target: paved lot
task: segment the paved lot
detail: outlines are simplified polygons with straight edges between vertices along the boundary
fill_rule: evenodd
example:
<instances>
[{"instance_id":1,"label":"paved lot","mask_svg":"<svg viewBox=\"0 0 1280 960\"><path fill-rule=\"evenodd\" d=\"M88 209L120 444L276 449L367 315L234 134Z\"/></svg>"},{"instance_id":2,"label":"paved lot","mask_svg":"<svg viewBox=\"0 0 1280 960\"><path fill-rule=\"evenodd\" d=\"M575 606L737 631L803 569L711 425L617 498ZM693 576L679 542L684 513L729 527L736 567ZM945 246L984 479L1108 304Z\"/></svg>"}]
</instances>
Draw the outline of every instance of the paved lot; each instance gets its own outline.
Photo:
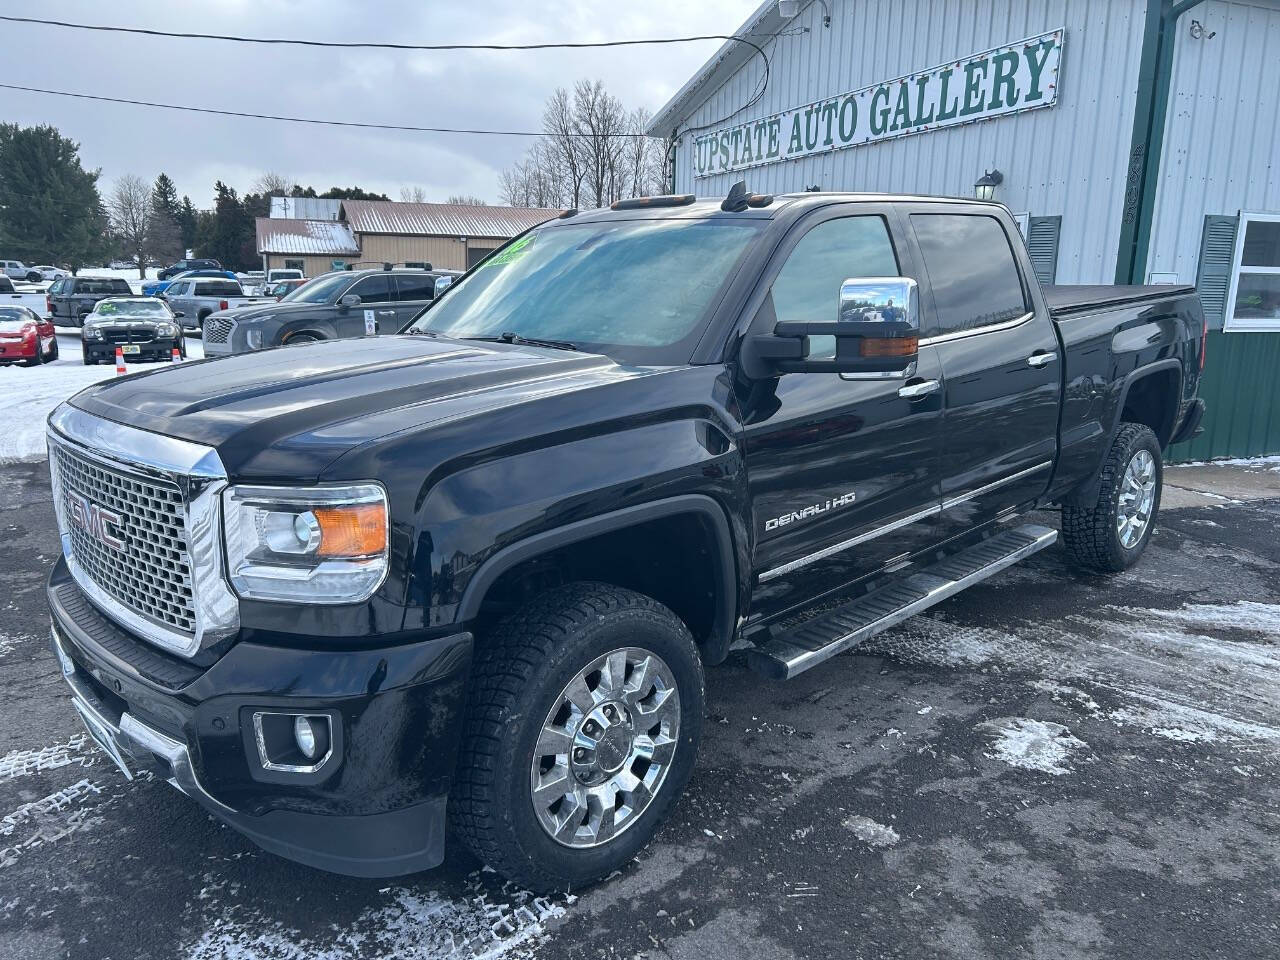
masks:
<instances>
[{"instance_id":1,"label":"paved lot","mask_svg":"<svg viewBox=\"0 0 1280 960\"><path fill-rule=\"evenodd\" d=\"M537 899L510 887L457 851L442 870L394 883L347 880L308 870L261 853L161 782L127 782L84 741L46 643L42 582L56 546L44 464L0 466L0 575L8 589L0 608L0 958L134 958L613 957L697 958L884 957L1225 957L1276 957L1280 931L1280 471L1191 468L1170 472L1167 513L1144 563L1126 575L1102 579L1074 573L1056 548L786 686L766 684L744 670L740 654L709 674L709 714L700 765L684 801L656 841L624 874L576 898Z\"/></svg>"}]
</instances>

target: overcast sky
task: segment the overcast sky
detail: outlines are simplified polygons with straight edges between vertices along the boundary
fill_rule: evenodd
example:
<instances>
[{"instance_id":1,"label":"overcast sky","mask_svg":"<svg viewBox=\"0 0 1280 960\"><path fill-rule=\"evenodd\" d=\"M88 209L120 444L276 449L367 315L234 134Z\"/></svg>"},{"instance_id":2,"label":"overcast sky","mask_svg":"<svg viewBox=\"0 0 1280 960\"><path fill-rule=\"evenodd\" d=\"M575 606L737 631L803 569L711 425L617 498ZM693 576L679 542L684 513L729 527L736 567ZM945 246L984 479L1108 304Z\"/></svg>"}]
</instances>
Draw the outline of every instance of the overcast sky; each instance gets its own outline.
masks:
<instances>
[{"instance_id":1,"label":"overcast sky","mask_svg":"<svg viewBox=\"0 0 1280 960\"><path fill-rule=\"evenodd\" d=\"M578 78L598 78L628 106L657 110L719 48L719 41L605 50L510 52L444 52L342 51L96 33L43 26L0 23L0 82L128 98L284 115L434 126L537 129L545 100L557 86L571 87ZM244 192L262 171L272 170L318 188L357 185L398 198L401 186L420 185L434 202L460 192L498 203L498 176L529 144L522 138L358 130L194 114L3 90L1 119L26 125L49 123L80 144L84 167L101 169L104 185L129 172L150 180L164 170L198 207L210 207L216 178ZM649 38L733 32L759 4L754 0L645 0L641 3L575 0L449 0L206 0L202 2L92 2L0 0L0 11L14 15L170 30L331 40L414 42L533 42Z\"/></svg>"}]
</instances>

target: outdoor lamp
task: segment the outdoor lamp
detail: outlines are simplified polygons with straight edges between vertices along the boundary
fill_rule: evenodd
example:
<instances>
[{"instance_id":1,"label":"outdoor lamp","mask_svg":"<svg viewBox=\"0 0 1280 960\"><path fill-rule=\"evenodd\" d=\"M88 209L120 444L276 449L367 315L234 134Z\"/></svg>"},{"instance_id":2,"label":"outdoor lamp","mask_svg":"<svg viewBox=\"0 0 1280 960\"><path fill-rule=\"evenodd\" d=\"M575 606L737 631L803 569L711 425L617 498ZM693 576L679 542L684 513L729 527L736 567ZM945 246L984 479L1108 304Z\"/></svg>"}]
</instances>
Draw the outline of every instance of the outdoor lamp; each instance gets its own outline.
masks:
<instances>
[{"instance_id":1,"label":"outdoor lamp","mask_svg":"<svg viewBox=\"0 0 1280 960\"><path fill-rule=\"evenodd\" d=\"M997 169L985 172L974 184L976 197L982 201L990 201L993 197L995 188L1003 182L1003 174Z\"/></svg>"}]
</instances>

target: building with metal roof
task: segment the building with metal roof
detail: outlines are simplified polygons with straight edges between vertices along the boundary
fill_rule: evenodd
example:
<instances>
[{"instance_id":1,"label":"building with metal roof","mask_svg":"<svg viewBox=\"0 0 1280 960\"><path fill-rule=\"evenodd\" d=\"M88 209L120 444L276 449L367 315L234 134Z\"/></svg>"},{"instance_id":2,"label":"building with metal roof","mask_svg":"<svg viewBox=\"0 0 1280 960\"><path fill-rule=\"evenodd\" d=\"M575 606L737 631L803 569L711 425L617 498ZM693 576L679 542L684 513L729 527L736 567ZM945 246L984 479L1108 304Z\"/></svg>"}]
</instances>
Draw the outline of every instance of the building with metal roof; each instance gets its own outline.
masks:
<instances>
[{"instance_id":1,"label":"building with metal roof","mask_svg":"<svg viewBox=\"0 0 1280 960\"><path fill-rule=\"evenodd\" d=\"M282 267L301 269L306 277L315 276L360 258L360 244L348 223L325 220L260 218L255 221L257 249L263 260L264 270Z\"/></svg>"},{"instance_id":2,"label":"building with metal roof","mask_svg":"<svg viewBox=\"0 0 1280 960\"><path fill-rule=\"evenodd\" d=\"M270 219L296 219L337 221L342 200L308 197L297 197L271 196Z\"/></svg>"}]
</instances>

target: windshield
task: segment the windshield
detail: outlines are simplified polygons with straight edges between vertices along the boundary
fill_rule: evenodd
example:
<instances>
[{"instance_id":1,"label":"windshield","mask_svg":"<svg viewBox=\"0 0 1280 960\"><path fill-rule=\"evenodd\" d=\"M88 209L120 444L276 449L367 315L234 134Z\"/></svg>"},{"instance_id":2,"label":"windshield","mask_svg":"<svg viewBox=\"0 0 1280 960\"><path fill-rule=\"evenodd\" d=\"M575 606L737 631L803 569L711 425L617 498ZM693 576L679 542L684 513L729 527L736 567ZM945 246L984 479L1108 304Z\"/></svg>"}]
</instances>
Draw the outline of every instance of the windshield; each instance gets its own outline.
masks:
<instances>
[{"instance_id":1,"label":"windshield","mask_svg":"<svg viewBox=\"0 0 1280 960\"><path fill-rule=\"evenodd\" d=\"M496 337L508 332L528 338L564 341L629 362L685 363L702 332L705 314L760 226L755 220L670 220L605 221L541 228L521 238L480 264L409 328L455 337Z\"/></svg>"},{"instance_id":2,"label":"windshield","mask_svg":"<svg viewBox=\"0 0 1280 960\"><path fill-rule=\"evenodd\" d=\"M0 308L0 330L7 332L36 321L35 315L23 308Z\"/></svg>"},{"instance_id":3,"label":"windshield","mask_svg":"<svg viewBox=\"0 0 1280 960\"><path fill-rule=\"evenodd\" d=\"M128 316L149 317L168 317L168 311L164 305L158 301L148 300L139 300L135 301L100 301L95 308L94 313L97 317L124 317Z\"/></svg>"},{"instance_id":4,"label":"windshield","mask_svg":"<svg viewBox=\"0 0 1280 960\"><path fill-rule=\"evenodd\" d=\"M337 291L351 281L353 275L348 272L338 272L325 275L311 280L283 298L282 302L325 303L329 301Z\"/></svg>"}]
</instances>

